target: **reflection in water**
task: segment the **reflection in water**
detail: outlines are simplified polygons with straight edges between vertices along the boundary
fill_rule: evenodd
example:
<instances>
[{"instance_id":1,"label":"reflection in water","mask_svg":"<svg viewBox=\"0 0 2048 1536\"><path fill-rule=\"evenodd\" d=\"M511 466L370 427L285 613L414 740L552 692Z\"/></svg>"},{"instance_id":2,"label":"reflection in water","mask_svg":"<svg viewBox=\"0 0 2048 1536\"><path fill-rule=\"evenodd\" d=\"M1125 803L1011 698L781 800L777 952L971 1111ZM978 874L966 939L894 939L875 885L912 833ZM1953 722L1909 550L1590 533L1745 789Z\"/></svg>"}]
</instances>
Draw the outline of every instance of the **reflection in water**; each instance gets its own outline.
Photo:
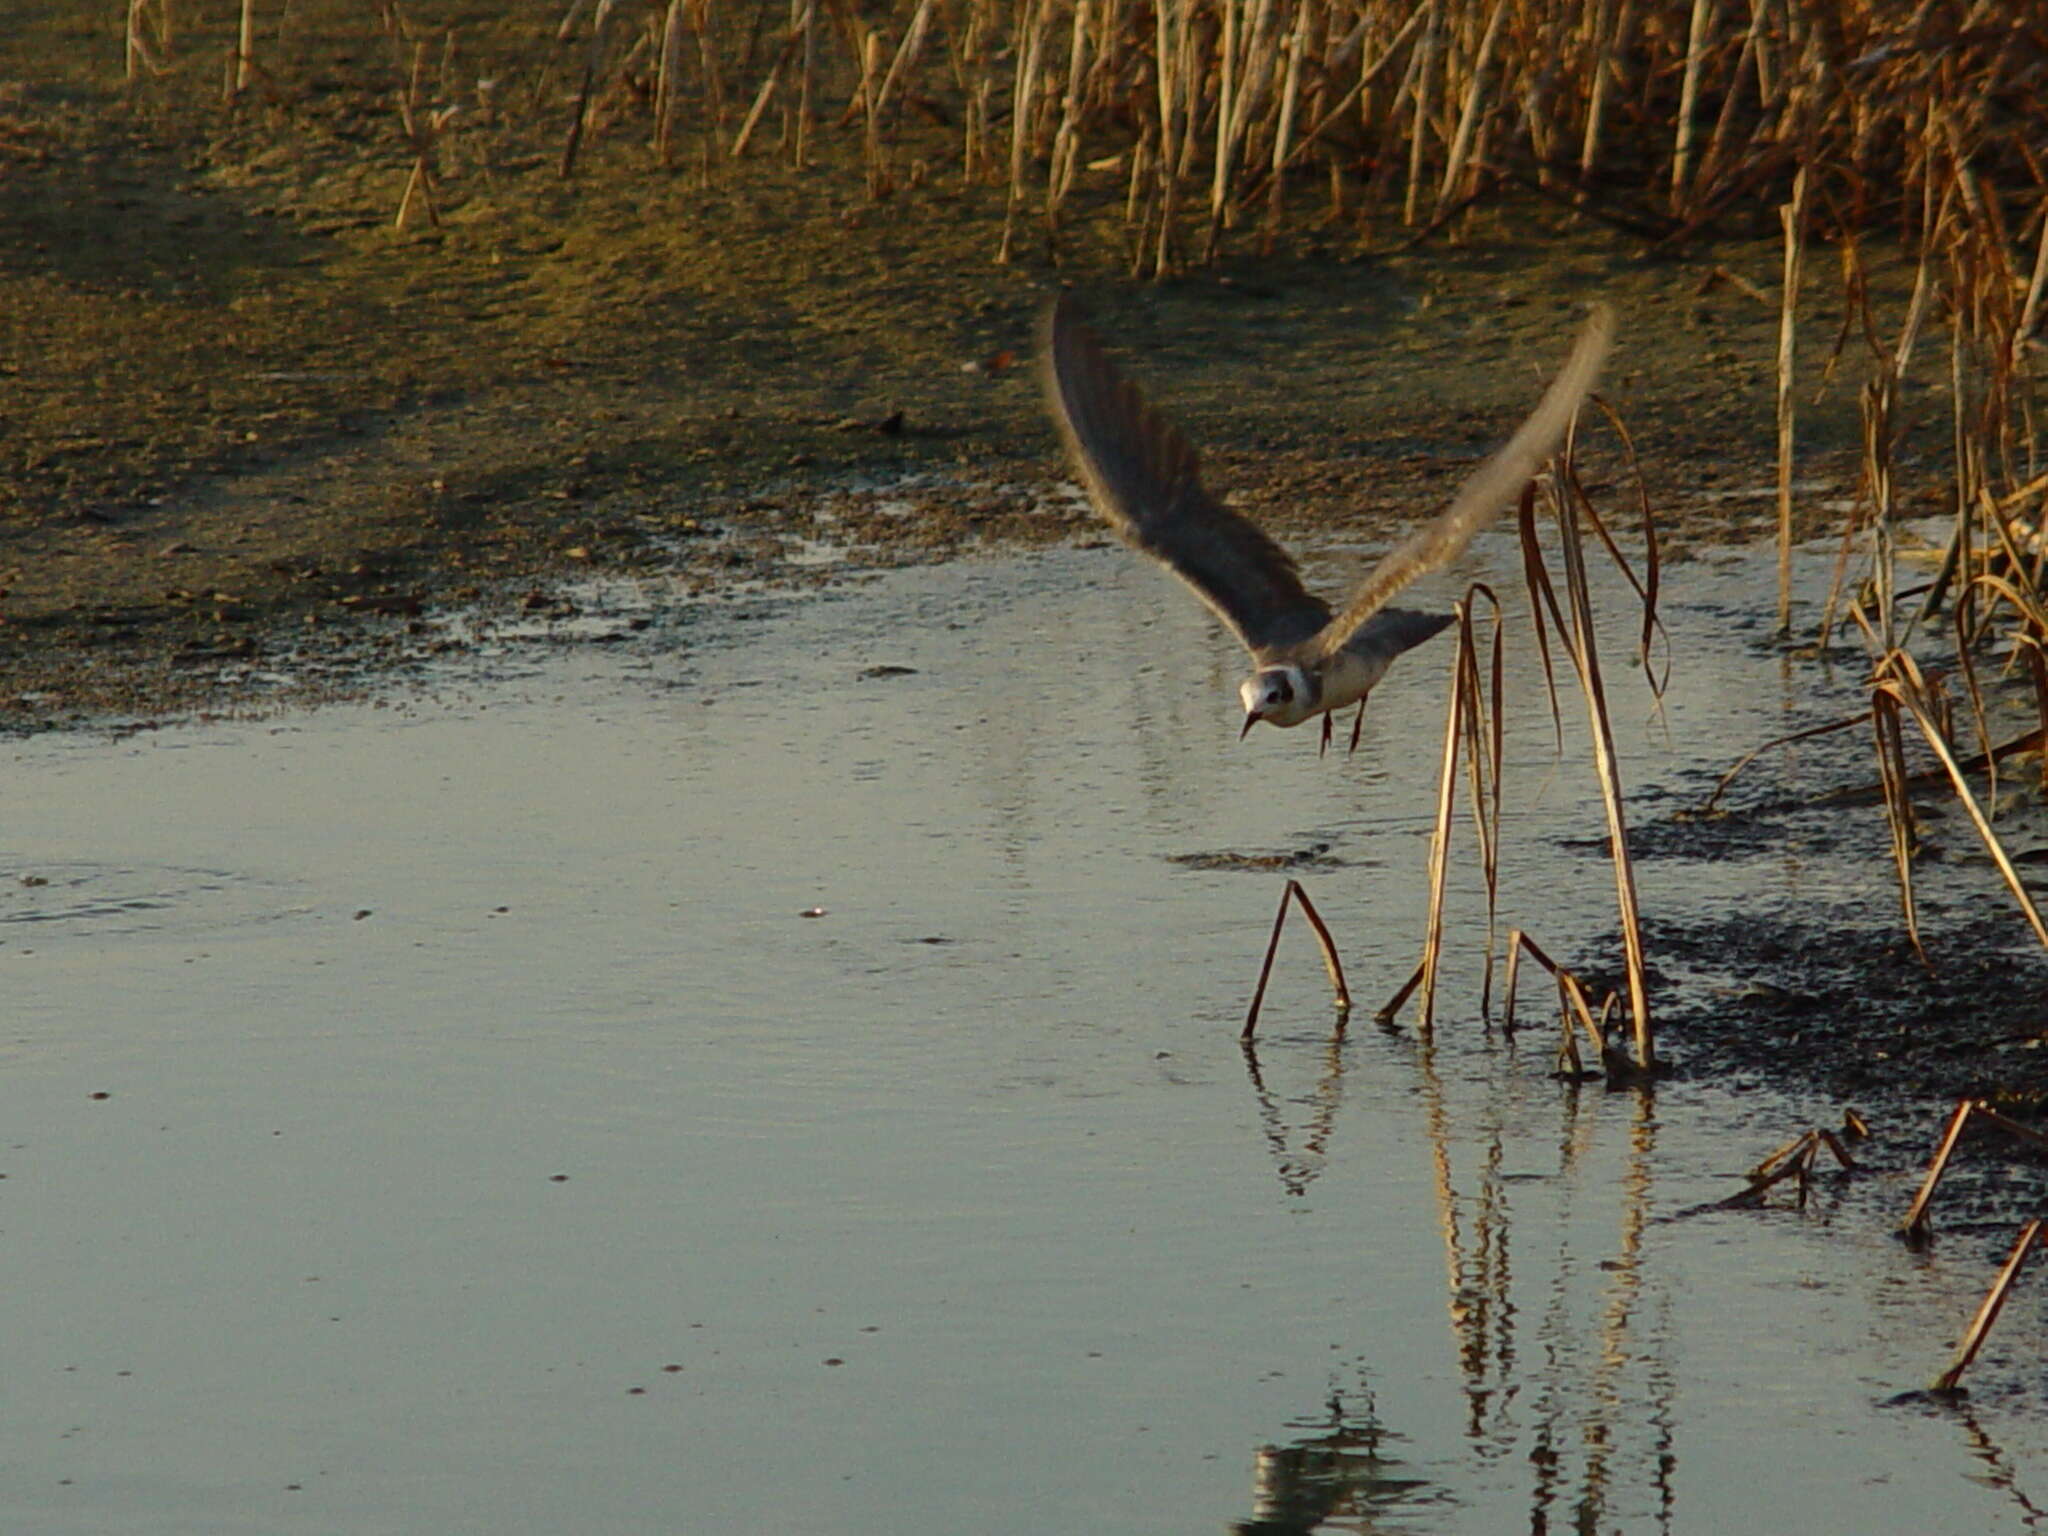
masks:
<instances>
[{"instance_id":1,"label":"reflection in water","mask_svg":"<svg viewBox=\"0 0 2048 1536\"><path fill-rule=\"evenodd\" d=\"M1527 1464L1529 1530L1671 1529L1676 1465L1674 1331L1670 1296L1646 1261L1645 1234L1651 1223L1658 1122L1652 1093L1635 1094L1618 1169L1597 1152L1601 1105L1572 1085L1558 1089L1554 1173L1511 1173L1511 1126L1528 1123L1532 1083L1511 1070L1444 1081L1435 1040L1426 1034L1411 1043L1416 1088L1444 1257L1445 1304L1464 1407L1463 1433L1473 1453L1501 1468ZM1378 1428L1369 1414L1347 1427L1333 1397L1331 1429L1322 1437L1262 1452L1260 1517L1238 1531L1310 1531L1334 1512L1372 1520L1386 1504ZM1325 1045L1305 1127L1290 1128L1250 1041L1243 1052L1268 1147L1287 1196L1301 1198L1322 1172L1340 1107L1346 1040L1338 1036ZM1517 1266L1512 1193L1517 1177L1549 1186L1523 1219L1523 1262ZM1588 1263L1589 1233L1611 1233L1612 1246ZM1477 1162L1461 1176L1458 1157Z\"/></svg>"},{"instance_id":2,"label":"reflection in water","mask_svg":"<svg viewBox=\"0 0 2048 1536\"><path fill-rule=\"evenodd\" d=\"M1957 1415L1964 1428L1969 1451L1985 1466L1980 1481L2007 1495L2018 1510L2021 1524L2027 1530L2048 1530L2048 1513L2035 1503L2019 1485L2010 1459L1982 1427L1975 1414L1968 1406L1962 1406Z\"/></svg>"},{"instance_id":3,"label":"reflection in water","mask_svg":"<svg viewBox=\"0 0 2048 1536\"><path fill-rule=\"evenodd\" d=\"M1293 1150L1292 1138L1279 1104L1263 1079L1254 1039L1247 1037L1241 1043L1246 1069L1257 1099L1261 1124L1283 1188L1293 1197L1302 1197L1325 1167L1330 1138L1341 1099L1344 1036L1334 1033L1325 1047L1324 1066L1310 1101L1310 1114L1299 1152Z\"/></svg>"},{"instance_id":4,"label":"reflection in water","mask_svg":"<svg viewBox=\"0 0 2048 1536\"><path fill-rule=\"evenodd\" d=\"M1411 1502L1425 1480L1404 1473L1404 1463L1382 1452L1390 1436L1377 1421L1370 1393L1361 1392L1363 1407L1349 1408L1340 1392L1333 1390L1321 1417L1292 1423L1288 1427L1310 1432L1283 1445L1266 1445L1256 1453L1253 1517L1230 1526L1234 1536L1307 1536L1316 1531L1389 1532L1385 1517L1396 1506Z\"/></svg>"}]
</instances>

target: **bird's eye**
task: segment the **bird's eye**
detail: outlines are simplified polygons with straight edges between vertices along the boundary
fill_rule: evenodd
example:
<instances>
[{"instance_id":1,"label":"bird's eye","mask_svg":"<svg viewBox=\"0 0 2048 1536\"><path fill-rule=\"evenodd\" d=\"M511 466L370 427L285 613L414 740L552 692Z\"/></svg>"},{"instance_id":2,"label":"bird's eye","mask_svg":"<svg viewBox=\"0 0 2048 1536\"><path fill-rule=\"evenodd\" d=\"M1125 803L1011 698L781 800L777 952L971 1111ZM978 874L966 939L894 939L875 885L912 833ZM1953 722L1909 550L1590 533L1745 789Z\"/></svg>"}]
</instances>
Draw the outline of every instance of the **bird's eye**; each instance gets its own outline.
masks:
<instances>
[{"instance_id":1,"label":"bird's eye","mask_svg":"<svg viewBox=\"0 0 2048 1536\"><path fill-rule=\"evenodd\" d=\"M1269 702L1291 702L1292 696L1292 689L1286 680L1282 679L1275 686L1269 696Z\"/></svg>"}]
</instances>

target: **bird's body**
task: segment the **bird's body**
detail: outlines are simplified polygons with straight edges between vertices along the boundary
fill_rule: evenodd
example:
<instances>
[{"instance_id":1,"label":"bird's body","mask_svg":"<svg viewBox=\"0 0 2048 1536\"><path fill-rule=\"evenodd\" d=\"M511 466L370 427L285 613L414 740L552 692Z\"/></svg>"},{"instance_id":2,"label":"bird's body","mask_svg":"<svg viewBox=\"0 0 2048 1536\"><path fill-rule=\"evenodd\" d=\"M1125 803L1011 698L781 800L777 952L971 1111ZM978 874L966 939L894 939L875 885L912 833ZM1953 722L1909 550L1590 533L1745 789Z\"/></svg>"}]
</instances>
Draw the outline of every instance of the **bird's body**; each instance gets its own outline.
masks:
<instances>
[{"instance_id":1,"label":"bird's body","mask_svg":"<svg viewBox=\"0 0 2048 1536\"><path fill-rule=\"evenodd\" d=\"M1202 486L1194 449L1111 364L1065 296L1052 305L1046 327L1044 374L1049 406L1096 509L1122 538L1182 578L1251 652L1255 672L1239 687L1246 714L1242 734L1259 721L1291 727L1328 714L1365 698L1398 655L1447 627L1452 618L1385 606L1410 580L1455 558L1521 489L1562 439L1607 350L1613 325L1605 309L1596 311L1556 380L1512 439L1469 476L1448 507L1383 556L1339 612L1304 589L1291 555L1257 526L1212 498Z\"/></svg>"}]
</instances>

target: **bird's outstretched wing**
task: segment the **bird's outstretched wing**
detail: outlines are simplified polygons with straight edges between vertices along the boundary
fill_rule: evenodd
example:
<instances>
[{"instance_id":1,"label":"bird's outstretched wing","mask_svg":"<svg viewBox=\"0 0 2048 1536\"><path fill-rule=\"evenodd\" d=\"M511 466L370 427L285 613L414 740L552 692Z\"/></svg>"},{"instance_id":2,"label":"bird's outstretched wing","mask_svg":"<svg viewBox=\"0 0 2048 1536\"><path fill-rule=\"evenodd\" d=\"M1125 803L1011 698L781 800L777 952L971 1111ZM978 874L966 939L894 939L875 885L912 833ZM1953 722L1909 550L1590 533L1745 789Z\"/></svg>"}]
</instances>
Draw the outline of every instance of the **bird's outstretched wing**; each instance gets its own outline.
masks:
<instances>
[{"instance_id":1,"label":"bird's outstretched wing","mask_svg":"<svg viewBox=\"0 0 2048 1536\"><path fill-rule=\"evenodd\" d=\"M1510 440L1467 478L1448 507L1388 552L1356 588L1342 611L1315 637L1314 652L1325 658L1338 652L1409 582L1457 557L1480 529L1493 520L1520 491L1562 439L1577 408L1594 383L1611 342L1614 328L1612 311L1596 305L1565 364L1535 408Z\"/></svg>"},{"instance_id":2,"label":"bird's outstretched wing","mask_svg":"<svg viewBox=\"0 0 2048 1536\"><path fill-rule=\"evenodd\" d=\"M1201 485L1196 450L1111 364L1070 298L1063 295L1050 308L1044 326L1042 373L1049 406L1096 509L1126 542L1156 559L1187 583L1254 653L1301 643L1324 629L1330 618L1329 605L1305 591L1291 555L1257 526L1214 500Z\"/></svg>"}]
</instances>

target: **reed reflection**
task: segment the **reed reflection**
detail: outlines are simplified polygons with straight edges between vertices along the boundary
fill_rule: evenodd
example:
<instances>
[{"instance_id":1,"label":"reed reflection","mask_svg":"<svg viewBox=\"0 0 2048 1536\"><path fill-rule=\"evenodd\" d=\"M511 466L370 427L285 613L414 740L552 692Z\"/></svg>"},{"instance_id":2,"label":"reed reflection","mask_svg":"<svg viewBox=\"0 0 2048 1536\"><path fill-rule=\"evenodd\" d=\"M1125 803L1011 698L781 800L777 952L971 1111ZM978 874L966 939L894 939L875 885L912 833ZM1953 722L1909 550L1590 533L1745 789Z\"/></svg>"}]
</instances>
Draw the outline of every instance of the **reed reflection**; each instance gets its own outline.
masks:
<instances>
[{"instance_id":1,"label":"reed reflection","mask_svg":"<svg viewBox=\"0 0 2048 1536\"><path fill-rule=\"evenodd\" d=\"M1457 1382L1464 1401L1462 1436L1473 1453L1498 1469L1525 1467L1528 1529L1669 1529L1677 1462L1673 1308L1645 1244L1654 1220L1658 1122L1651 1092L1599 1093L1513 1070L1471 1071L1466 1057L1447 1069L1437 1042L1428 1034L1396 1045L1408 1057L1443 1257L1444 1307ZM1343 1103L1346 1040L1336 1036L1318 1048L1319 1071L1303 1117L1269 1087L1254 1042L1243 1042L1247 1074L1281 1187L1292 1200L1302 1198L1327 1168ZM1277 1483L1306 1482L1309 1491L1274 1500L1275 1513L1237 1530L1314 1529L1283 1523L1316 1499L1306 1439L1290 1453L1261 1452ZM1555 1133L1529 1135L1548 1121Z\"/></svg>"},{"instance_id":2,"label":"reed reflection","mask_svg":"<svg viewBox=\"0 0 2048 1536\"><path fill-rule=\"evenodd\" d=\"M1246 1037L1240 1041L1248 1075L1256 1099L1262 1129L1282 1186L1291 1197L1302 1197L1326 1167L1328 1150L1342 1096L1344 1036L1334 1033L1324 1046L1322 1070L1309 1100L1309 1115L1301 1131L1298 1151L1281 1104L1264 1081L1254 1038Z\"/></svg>"},{"instance_id":3,"label":"reed reflection","mask_svg":"<svg viewBox=\"0 0 2048 1536\"><path fill-rule=\"evenodd\" d=\"M1419 1501L1428 1484L1385 1448L1400 1437L1389 1434L1378 1421L1370 1393L1362 1390L1349 1398L1334 1389L1320 1414L1288 1425L1305 1433L1287 1443L1263 1445L1255 1455L1252 1517L1231 1525L1232 1536L1308 1536L1315 1532L1391 1533L1399 1528L1386 1519Z\"/></svg>"},{"instance_id":4,"label":"reed reflection","mask_svg":"<svg viewBox=\"0 0 2048 1536\"><path fill-rule=\"evenodd\" d=\"M2008 1454L1991 1438L1972 1409L1965 1405L1957 1411L1957 1418L1964 1430L1968 1450L1985 1468L1979 1475L1980 1481L2004 1494L2017 1509L2022 1526L2029 1531L2048 1530L2048 1514L2019 1485L2016 1471Z\"/></svg>"}]
</instances>

